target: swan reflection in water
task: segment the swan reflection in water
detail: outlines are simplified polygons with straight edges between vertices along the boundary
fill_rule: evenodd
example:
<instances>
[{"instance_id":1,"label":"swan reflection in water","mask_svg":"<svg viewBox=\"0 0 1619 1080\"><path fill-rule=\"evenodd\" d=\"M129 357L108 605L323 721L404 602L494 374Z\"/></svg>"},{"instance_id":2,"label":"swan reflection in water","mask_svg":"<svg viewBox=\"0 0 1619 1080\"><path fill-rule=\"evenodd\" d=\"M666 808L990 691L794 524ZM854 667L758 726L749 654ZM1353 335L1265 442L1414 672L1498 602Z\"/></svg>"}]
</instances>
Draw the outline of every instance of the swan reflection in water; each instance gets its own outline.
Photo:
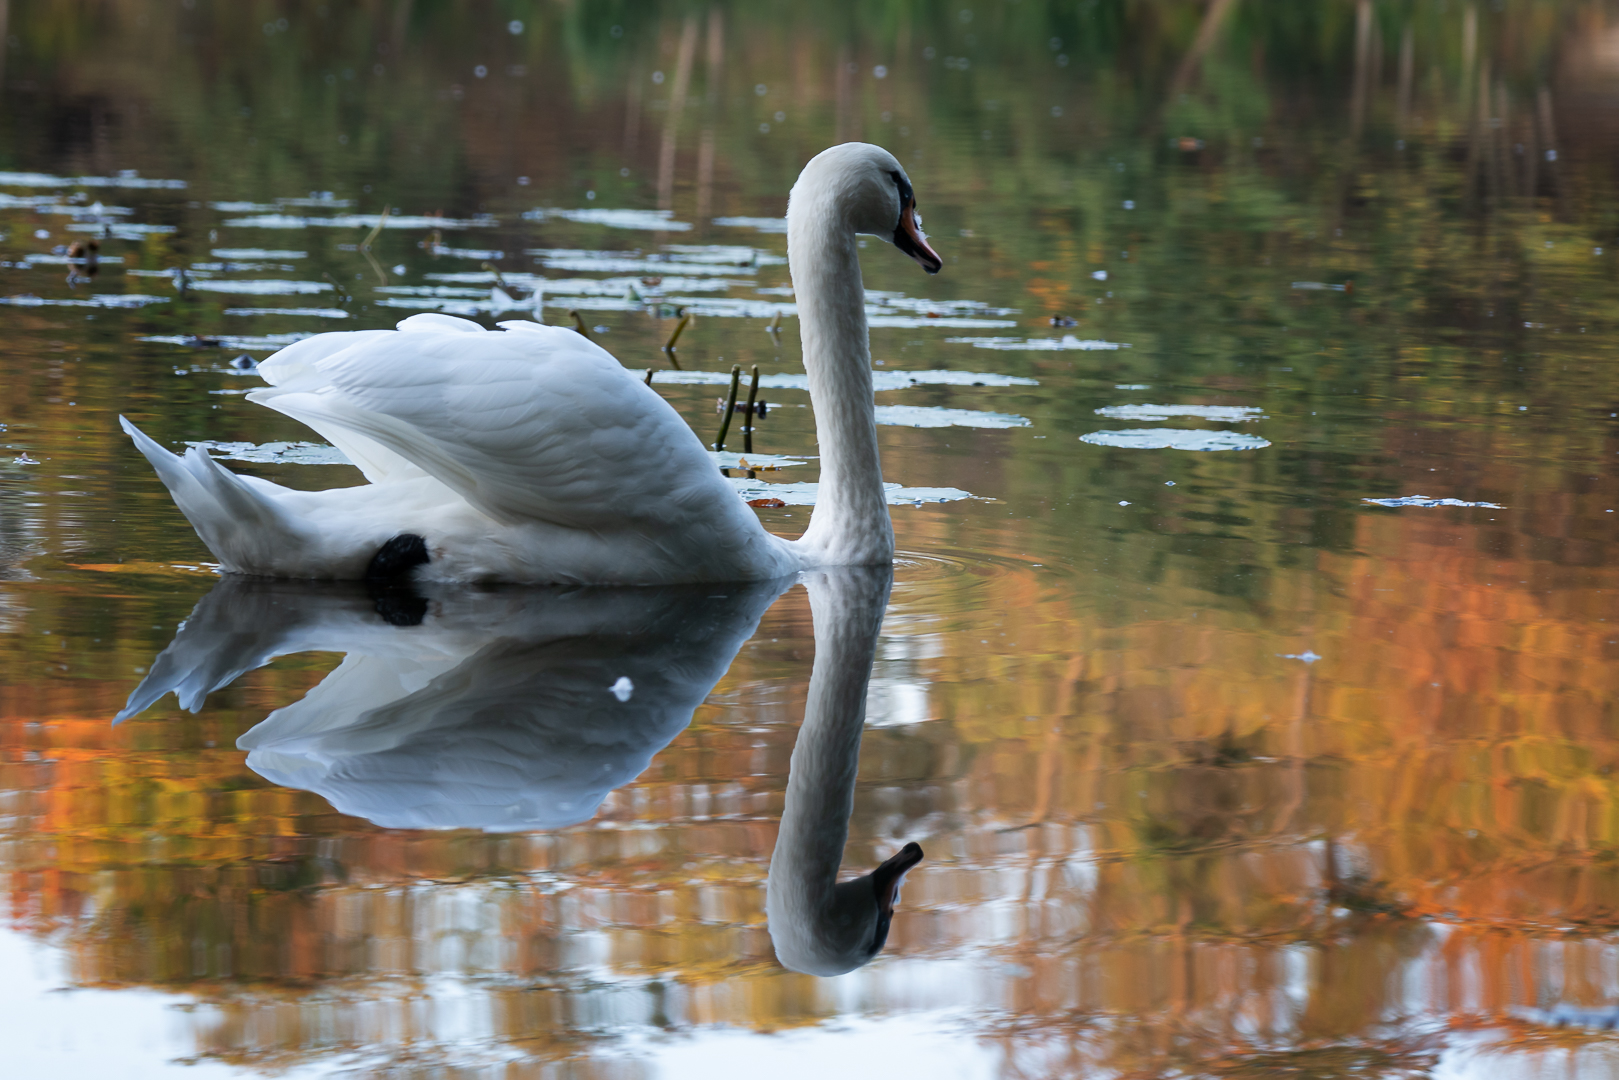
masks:
<instances>
[{"instance_id":1,"label":"swan reflection in water","mask_svg":"<svg viewBox=\"0 0 1619 1080\"><path fill-rule=\"evenodd\" d=\"M338 810L389 828L477 828L489 831L546 830L578 824L593 816L610 791L633 780L686 726L776 598L798 580L809 590L816 644L806 715L792 757L786 805L766 887L769 928L780 961L790 969L817 975L837 975L870 961L883 946L901 881L923 854L913 842L868 875L836 883L852 807L867 688L892 572L885 568L814 571L776 581L646 588L442 589L427 595L372 595L359 586L225 577L197 606L116 719L135 717L171 690L185 709L198 711L208 694L280 655L309 651L345 652L344 661L300 700L272 713L237 740L250 768L271 782L318 793Z\"/></svg>"}]
</instances>

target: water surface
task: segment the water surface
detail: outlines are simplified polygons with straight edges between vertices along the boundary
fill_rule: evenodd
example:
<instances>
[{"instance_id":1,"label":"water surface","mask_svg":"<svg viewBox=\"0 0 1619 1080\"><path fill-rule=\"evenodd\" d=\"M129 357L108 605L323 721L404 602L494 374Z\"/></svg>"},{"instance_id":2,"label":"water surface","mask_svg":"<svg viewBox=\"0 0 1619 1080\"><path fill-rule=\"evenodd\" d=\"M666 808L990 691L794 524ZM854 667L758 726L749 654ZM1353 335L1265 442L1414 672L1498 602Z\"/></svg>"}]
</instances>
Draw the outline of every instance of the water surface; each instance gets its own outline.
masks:
<instances>
[{"instance_id":1,"label":"water surface","mask_svg":"<svg viewBox=\"0 0 1619 1080\"><path fill-rule=\"evenodd\" d=\"M155 5L0 3L0 377L0 878L5 882L1 1029L19 1074L675 1077L741 1073L964 1076L1604 1076L1619 1073L1619 599L1618 188L1619 10L1604 2L820 4ZM371 602L296 593L300 631L185 711L171 695L116 728L109 723L218 582L207 553L115 422L123 413L169 447L205 442L240 471L307 488L360 479L295 422L244 401L254 361L311 332L385 327L416 311L584 325L712 440L731 367L759 365L768 402L741 490L783 489L761 518L789 535L805 524L817 461L780 224L792 178L813 152L849 137L882 142L906 164L945 271L933 279L874 238L863 251L886 479L912 493L892 509L901 552L873 664L844 866L861 874L914 840L925 848L876 960L836 979L785 971L767 934L764 889L817 649L806 592L690 601L735 632L685 716L647 725L567 819L466 814L469 795L395 814L300 764L334 754L296 729L367 657L388 657L397 702L459 669L510 709L553 691L499 594L463 638L412 636ZM94 279L69 284L71 243L99 241ZM677 372L660 348L685 312ZM687 633L648 632L644 656Z\"/></svg>"}]
</instances>

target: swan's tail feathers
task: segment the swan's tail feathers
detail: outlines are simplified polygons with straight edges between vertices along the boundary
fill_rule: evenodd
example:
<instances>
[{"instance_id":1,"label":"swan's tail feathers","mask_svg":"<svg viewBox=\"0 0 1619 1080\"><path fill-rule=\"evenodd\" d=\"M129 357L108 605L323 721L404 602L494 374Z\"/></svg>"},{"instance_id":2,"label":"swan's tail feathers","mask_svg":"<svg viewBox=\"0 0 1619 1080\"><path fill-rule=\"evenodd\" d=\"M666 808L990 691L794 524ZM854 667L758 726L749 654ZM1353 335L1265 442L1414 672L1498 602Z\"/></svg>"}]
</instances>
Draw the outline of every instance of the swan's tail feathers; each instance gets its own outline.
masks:
<instances>
[{"instance_id":1,"label":"swan's tail feathers","mask_svg":"<svg viewBox=\"0 0 1619 1080\"><path fill-rule=\"evenodd\" d=\"M121 415L119 423L153 467L184 515L224 569L240 573L278 575L308 542L300 522L277 503L276 494L282 491L276 484L237 476L219 465L202 448L194 447L177 456L158 444Z\"/></svg>"}]
</instances>

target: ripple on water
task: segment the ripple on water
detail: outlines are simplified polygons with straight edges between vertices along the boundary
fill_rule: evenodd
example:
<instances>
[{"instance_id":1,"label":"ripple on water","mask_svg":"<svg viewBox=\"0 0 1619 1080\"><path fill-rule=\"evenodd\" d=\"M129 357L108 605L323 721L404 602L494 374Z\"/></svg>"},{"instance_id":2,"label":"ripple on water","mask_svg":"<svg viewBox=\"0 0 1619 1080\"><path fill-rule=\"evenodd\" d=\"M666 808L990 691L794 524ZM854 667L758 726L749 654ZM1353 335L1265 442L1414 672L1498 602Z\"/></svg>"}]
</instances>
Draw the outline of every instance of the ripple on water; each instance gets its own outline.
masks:
<instances>
[{"instance_id":1,"label":"ripple on water","mask_svg":"<svg viewBox=\"0 0 1619 1080\"><path fill-rule=\"evenodd\" d=\"M1099 431L1080 436L1080 441L1096 445L1136 449L1174 449L1191 451L1253 450L1270 446L1270 441L1250 434L1225 430L1210 430L1160 428L1117 431Z\"/></svg>"}]
</instances>

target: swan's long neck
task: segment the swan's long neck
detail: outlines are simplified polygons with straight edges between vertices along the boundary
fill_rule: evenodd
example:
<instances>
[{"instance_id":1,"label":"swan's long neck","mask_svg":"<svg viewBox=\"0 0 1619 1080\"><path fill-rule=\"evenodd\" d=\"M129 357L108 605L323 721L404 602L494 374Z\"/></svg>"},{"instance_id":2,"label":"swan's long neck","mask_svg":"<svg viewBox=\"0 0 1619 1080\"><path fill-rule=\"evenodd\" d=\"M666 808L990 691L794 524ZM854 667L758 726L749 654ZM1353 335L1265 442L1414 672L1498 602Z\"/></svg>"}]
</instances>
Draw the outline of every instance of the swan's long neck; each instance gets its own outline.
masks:
<instances>
[{"instance_id":1,"label":"swan's long neck","mask_svg":"<svg viewBox=\"0 0 1619 1080\"><path fill-rule=\"evenodd\" d=\"M792 755L785 806L769 872L767 906L771 934L781 960L798 970L848 968L836 958L859 950L869 941L876 910L869 882L864 884L864 896L841 896L837 880L852 812L860 746L866 711L866 693L891 582L890 567L812 572L806 576L815 630L815 653L804 718Z\"/></svg>"},{"instance_id":2,"label":"swan's long neck","mask_svg":"<svg viewBox=\"0 0 1619 1080\"><path fill-rule=\"evenodd\" d=\"M802 180L791 196L788 217L788 255L798 308L803 354L817 429L820 475L817 501L808 528L798 542L808 565L886 565L891 562L894 544L878 452L869 344L862 280L855 235L838 205L837 192L823 187L806 191Z\"/></svg>"}]
</instances>

